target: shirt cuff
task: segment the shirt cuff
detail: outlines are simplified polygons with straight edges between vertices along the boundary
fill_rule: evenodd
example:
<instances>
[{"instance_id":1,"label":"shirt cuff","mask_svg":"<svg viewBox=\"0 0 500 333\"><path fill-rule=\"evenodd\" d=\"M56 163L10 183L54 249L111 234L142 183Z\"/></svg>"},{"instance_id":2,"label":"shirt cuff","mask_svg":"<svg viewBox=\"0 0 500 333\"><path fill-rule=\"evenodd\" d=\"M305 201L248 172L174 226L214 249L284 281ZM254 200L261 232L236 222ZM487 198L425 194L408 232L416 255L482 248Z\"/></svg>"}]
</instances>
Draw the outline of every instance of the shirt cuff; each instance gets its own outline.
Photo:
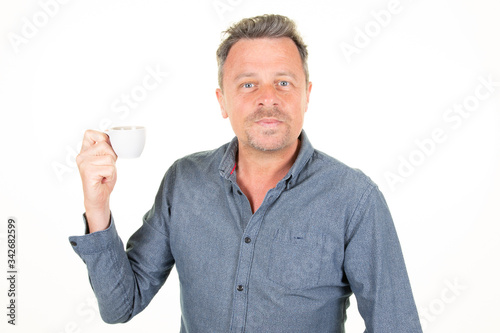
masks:
<instances>
[{"instance_id":1,"label":"shirt cuff","mask_svg":"<svg viewBox=\"0 0 500 333\"><path fill-rule=\"evenodd\" d=\"M69 241L72 246L74 250L79 256L84 255L98 253L103 251L113 246L121 243L114 222L113 216L111 214L110 224L108 228L104 230L91 233L89 233L87 220L85 214L83 214L83 220L85 224L85 235L79 236L70 236Z\"/></svg>"}]
</instances>

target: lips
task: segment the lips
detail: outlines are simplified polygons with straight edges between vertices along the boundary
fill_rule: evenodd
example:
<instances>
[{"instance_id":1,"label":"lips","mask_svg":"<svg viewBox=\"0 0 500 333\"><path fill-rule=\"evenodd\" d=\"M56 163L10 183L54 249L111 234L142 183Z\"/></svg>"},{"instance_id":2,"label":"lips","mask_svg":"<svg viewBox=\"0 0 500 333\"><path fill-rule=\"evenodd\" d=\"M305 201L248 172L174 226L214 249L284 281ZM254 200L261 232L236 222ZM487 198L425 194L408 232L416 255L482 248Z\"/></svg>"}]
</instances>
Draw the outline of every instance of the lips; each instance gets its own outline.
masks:
<instances>
[{"instance_id":1,"label":"lips","mask_svg":"<svg viewBox=\"0 0 500 333\"><path fill-rule=\"evenodd\" d=\"M264 107L258 109L252 114L247 118L247 124L255 124L263 128L274 130L281 125L285 123L289 122L289 117L283 112L282 112L278 106L268 108Z\"/></svg>"},{"instance_id":2,"label":"lips","mask_svg":"<svg viewBox=\"0 0 500 333\"><path fill-rule=\"evenodd\" d=\"M263 118L258 120L257 119L256 123L261 126L270 128L279 126L279 125L283 122L275 118Z\"/></svg>"}]
</instances>

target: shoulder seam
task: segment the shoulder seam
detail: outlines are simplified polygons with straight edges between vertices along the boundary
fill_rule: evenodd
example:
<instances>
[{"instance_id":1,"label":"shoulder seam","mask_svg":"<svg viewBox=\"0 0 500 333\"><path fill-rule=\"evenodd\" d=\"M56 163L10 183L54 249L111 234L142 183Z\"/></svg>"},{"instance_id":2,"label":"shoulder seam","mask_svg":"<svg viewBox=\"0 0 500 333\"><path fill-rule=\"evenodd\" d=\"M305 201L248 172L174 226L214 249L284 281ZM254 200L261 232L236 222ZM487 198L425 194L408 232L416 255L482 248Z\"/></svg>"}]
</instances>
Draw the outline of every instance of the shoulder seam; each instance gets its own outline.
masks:
<instances>
[{"instance_id":1,"label":"shoulder seam","mask_svg":"<svg viewBox=\"0 0 500 333\"><path fill-rule=\"evenodd\" d=\"M347 231L348 231L351 224L354 219L356 214L358 213L361 206L363 206L369 196L373 190L373 189L377 187L376 184L366 181L367 186L365 190L358 201L355 208L353 210L352 214L350 215L346 225L344 237L344 241L346 241L347 237Z\"/></svg>"}]
</instances>

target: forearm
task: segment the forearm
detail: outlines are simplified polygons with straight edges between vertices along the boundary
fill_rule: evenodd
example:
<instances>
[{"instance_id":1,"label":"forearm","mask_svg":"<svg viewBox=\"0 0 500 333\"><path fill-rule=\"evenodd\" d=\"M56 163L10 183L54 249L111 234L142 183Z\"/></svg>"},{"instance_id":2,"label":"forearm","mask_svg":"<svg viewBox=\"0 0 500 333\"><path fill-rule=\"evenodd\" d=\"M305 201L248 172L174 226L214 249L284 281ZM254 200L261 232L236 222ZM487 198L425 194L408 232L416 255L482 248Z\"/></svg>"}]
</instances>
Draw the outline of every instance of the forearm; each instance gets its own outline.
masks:
<instances>
[{"instance_id":1,"label":"forearm","mask_svg":"<svg viewBox=\"0 0 500 333\"><path fill-rule=\"evenodd\" d=\"M382 194L375 188L366 193L360 204L360 208L354 215L349 229L345 257L345 272L358 302L358 308L365 321L367 333L401 332L422 333L419 319L396 230Z\"/></svg>"},{"instance_id":2,"label":"forearm","mask_svg":"<svg viewBox=\"0 0 500 333\"><path fill-rule=\"evenodd\" d=\"M69 237L75 251L86 264L91 285L98 301L100 311L102 319L108 323L113 323L124 322L130 319L134 314L135 277L122 242L117 233L113 222L111 221L109 227L105 230L82 236Z\"/></svg>"},{"instance_id":3,"label":"forearm","mask_svg":"<svg viewBox=\"0 0 500 333\"><path fill-rule=\"evenodd\" d=\"M117 233L112 217L108 229L81 236L70 237L70 241L76 253L80 256L87 266L88 273L92 287L97 298L102 319L106 322L111 323L126 322L144 309L164 283L174 264L166 236L146 222L134 234L129 240L127 252L123 249L123 244Z\"/></svg>"}]
</instances>

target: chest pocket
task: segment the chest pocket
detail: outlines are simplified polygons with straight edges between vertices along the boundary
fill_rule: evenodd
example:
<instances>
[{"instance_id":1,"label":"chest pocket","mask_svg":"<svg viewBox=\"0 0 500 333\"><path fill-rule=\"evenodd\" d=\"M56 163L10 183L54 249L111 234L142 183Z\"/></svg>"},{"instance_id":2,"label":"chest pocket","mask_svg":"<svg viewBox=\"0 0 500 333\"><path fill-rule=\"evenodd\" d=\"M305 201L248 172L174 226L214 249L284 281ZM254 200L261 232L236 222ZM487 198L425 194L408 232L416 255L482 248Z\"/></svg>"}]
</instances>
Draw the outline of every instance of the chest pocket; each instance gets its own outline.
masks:
<instances>
[{"instance_id":1,"label":"chest pocket","mask_svg":"<svg viewBox=\"0 0 500 333\"><path fill-rule=\"evenodd\" d=\"M318 285L320 275L321 261L323 254L323 239L320 234L308 233L298 233L287 230L278 230L271 244L268 271L268 278L274 282L284 287L294 290L310 288Z\"/></svg>"}]
</instances>

